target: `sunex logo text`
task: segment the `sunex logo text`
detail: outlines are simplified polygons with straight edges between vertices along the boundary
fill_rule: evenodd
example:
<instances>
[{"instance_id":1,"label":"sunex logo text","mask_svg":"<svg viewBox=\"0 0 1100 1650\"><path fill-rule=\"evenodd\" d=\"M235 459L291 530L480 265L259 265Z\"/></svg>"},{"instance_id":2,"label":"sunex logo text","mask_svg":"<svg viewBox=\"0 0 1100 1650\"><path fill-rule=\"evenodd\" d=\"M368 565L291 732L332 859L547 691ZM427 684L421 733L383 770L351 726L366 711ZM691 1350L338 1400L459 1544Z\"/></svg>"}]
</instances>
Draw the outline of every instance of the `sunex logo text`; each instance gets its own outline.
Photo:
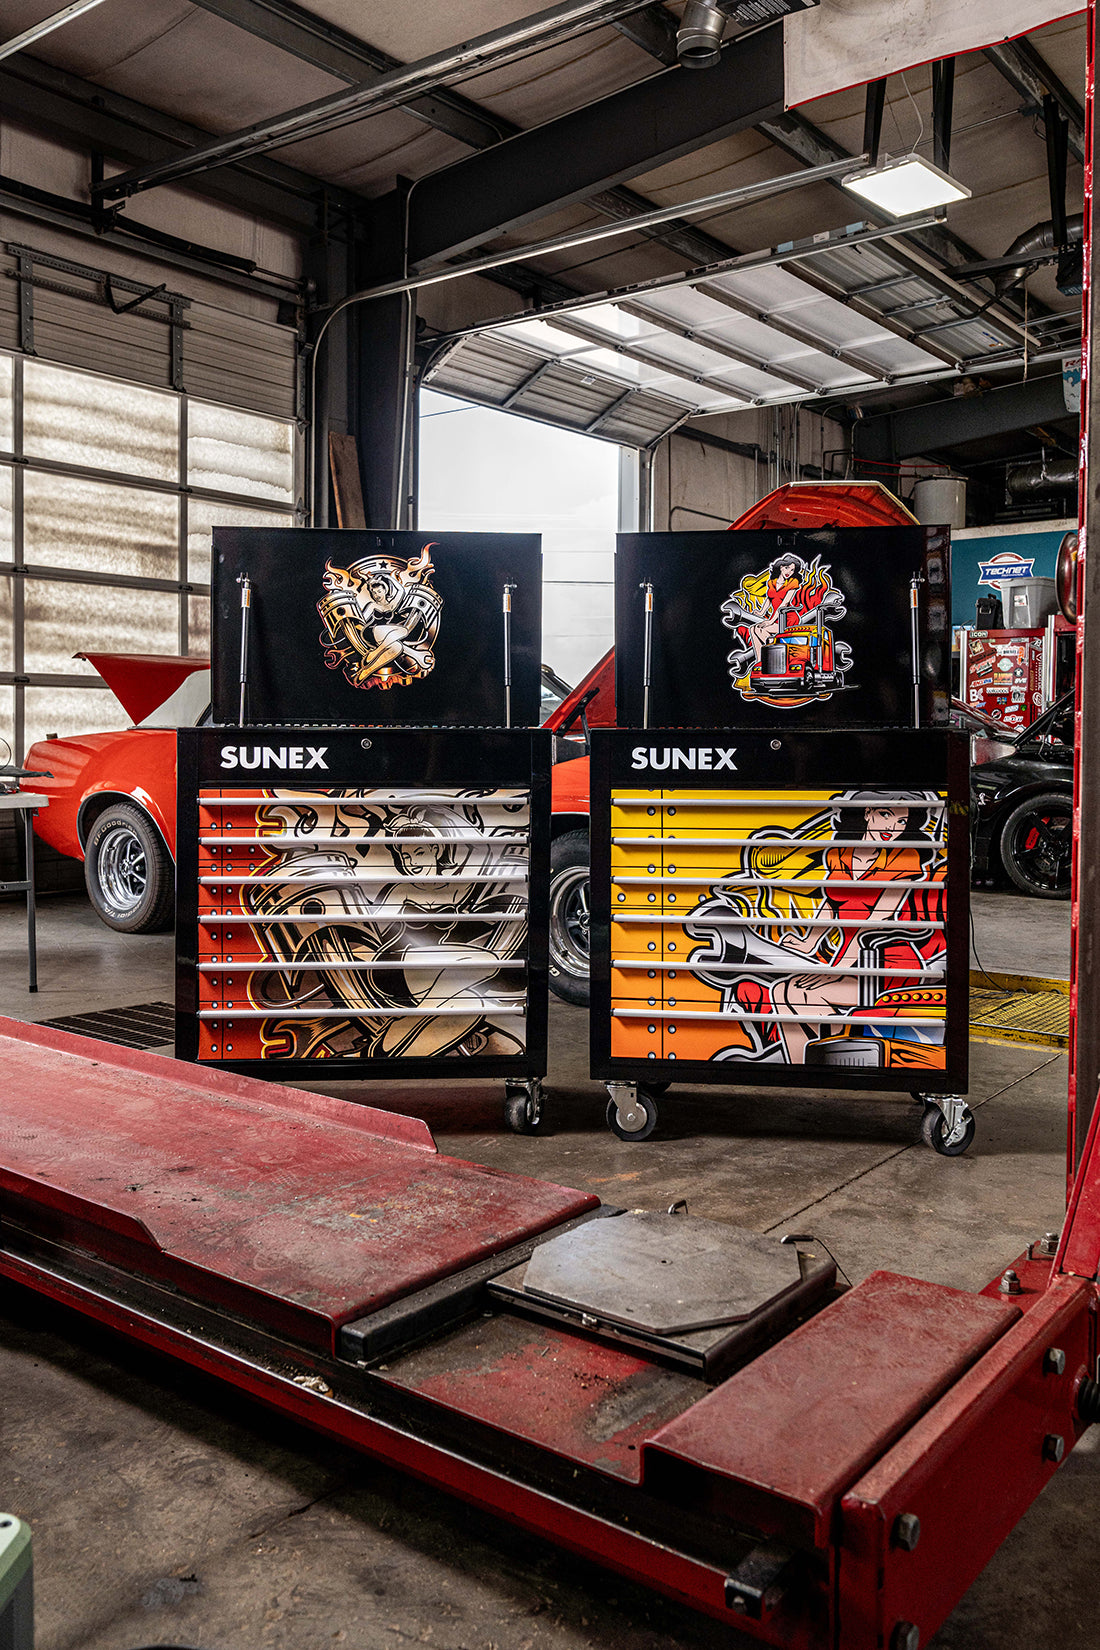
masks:
<instances>
[{"instance_id":1,"label":"sunex logo text","mask_svg":"<svg viewBox=\"0 0 1100 1650\"><path fill-rule=\"evenodd\" d=\"M318 768L327 770L328 766L325 757L328 747L293 746L267 747L236 747L228 745L221 748L220 766L224 769L233 769L239 767L244 769L275 768L286 770L306 770Z\"/></svg>"},{"instance_id":2,"label":"sunex logo text","mask_svg":"<svg viewBox=\"0 0 1100 1650\"><path fill-rule=\"evenodd\" d=\"M659 770L680 768L696 771L737 771L733 760L737 747L698 747L690 749L675 748L635 747L632 751L632 770L654 769Z\"/></svg>"}]
</instances>

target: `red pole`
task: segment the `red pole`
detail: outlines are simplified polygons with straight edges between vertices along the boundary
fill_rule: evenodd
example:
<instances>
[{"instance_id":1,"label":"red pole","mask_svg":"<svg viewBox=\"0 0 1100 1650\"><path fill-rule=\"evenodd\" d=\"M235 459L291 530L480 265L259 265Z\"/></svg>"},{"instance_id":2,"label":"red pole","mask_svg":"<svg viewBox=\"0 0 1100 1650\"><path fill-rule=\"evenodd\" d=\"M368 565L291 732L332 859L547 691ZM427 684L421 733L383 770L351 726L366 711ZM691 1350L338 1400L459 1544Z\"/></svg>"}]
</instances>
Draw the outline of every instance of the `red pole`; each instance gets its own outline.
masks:
<instances>
[{"instance_id":1,"label":"red pole","mask_svg":"<svg viewBox=\"0 0 1100 1650\"><path fill-rule=\"evenodd\" d=\"M1079 530L1073 830L1074 854L1072 875L1067 1182L1072 1187L1097 1099L1100 1058L1100 857L1091 849L1082 832L1082 818L1092 819L1095 836L1097 800L1100 796L1100 688L1093 678L1100 673L1100 623L1092 650L1087 645L1087 607L1091 585L1100 579L1100 554L1095 559L1090 582L1088 549L1094 533L1100 542L1100 513L1090 491L1089 443L1100 434L1100 407L1092 408L1091 348L1093 331L1092 226L1092 168L1095 109L1094 88L1096 0L1089 0L1087 17L1084 187L1082 360L1078 502ZM1090 470L1100 479L1100 453ZM1093 594L1100 615L1100 587Z\"/></svg>"}]
</instances>

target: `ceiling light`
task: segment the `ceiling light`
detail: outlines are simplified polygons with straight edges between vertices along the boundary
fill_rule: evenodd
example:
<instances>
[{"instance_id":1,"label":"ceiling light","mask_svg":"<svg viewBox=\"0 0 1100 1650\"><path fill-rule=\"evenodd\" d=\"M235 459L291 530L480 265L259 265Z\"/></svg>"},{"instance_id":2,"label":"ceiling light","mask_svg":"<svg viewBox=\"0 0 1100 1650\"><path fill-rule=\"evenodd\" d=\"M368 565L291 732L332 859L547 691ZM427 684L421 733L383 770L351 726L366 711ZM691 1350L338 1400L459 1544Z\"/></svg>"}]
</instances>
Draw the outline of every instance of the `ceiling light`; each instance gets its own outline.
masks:
<instances>
[{"instance_id":1,"label":"ceiling light","mask_svg":"<svg viewBox=\"0 0 1100 1650\"><path fill-rule=\"evenodd\" d=\"M884 159L876 166L852 173L842 179L843 187L860 196L872 205L898 217L903 217L938 206L944 206L971 196L970 190L917 154Z\"/></svg>"},{"instance_id":2,"label":"ceiling light","mask_svg":"<svg viewBox=\"0 0 1100 1650\"><path fill-rule=\"evenodd\" d=\"M721 45L727 21L727 15L710 0L687 0L676 37L677 55L682 66L697 68L711 67L719 61Z\"/></svg>"}]
</instances>

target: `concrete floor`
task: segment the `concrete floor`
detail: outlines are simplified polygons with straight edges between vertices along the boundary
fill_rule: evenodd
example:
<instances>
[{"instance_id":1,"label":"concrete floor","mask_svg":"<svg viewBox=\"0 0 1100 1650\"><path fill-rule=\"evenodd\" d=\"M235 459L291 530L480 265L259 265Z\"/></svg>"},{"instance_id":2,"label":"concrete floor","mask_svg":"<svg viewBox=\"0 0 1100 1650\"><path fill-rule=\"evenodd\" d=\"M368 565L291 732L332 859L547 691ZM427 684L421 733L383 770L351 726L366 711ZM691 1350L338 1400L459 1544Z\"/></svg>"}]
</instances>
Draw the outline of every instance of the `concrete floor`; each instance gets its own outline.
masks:
<instances>
[{"instance_id":1,"label":"concrete floor","mask_svg":"<svg viewBox=\"0 0 1100 1650\"><path fill-rule=\"evenodd\" d=\"M193 1375L125 1346L17 1290L0 1290L0 1503L34 1526L39 1650L136 1650L136 1646L185 1645L208 1650L308 1650L329 1643L359 1650L411 1642L448 1650L701 1650L748 1640L280 1421ZM553 1001L549 1122L540 1137L520 1139L504 1131L496 1085L333 1085L331 1091L427 1118L444 1152L598 1191L608 1202L659 1209L682 1195L696 1213L768 1231L813 1230L855 1281L879 1266L976 1289L1062 1215L1066 1077L1064 1057L1018 1045L972 1044L971 1102L978 1116L978 1141L964 1159L943 1160L917 1143L918 1109L900 1097L674 1090L662 1104L659 1132L644 1144L619 1143L603 1126L604 1092L587 1080L585 1015ZM936 1637L935 1650L1085 1650L1095 1645L1100 1589L1093 1554L1100 1517L1100 1438L1088 1435ZM27 995L19 909L0 906L0 1011L26 1020L171 998L171 938L113 936L76 895L42 902L40 995ZM975 896L977 946L987 969L1066 975L1068 961L1068 907L997 894Z\"/></svg>"}]
</instances>

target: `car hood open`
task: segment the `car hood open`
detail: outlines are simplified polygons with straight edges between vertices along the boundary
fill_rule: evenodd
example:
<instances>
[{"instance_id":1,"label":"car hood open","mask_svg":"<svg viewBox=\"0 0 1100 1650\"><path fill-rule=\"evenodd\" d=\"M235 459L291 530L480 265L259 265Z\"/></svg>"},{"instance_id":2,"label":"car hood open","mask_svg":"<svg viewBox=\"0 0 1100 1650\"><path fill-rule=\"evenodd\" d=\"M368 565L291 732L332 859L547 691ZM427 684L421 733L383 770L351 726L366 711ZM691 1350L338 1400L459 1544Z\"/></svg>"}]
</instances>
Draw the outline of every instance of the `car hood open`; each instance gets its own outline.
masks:
<instances>
[{"instance_id":1,"label":"car hood open","mask_svg":"<svg viewBox=\"0 0 1100 1650\"><path fill-rule=\"evenodd\" d=\"M199 656L186 657L182 656L81 652L73 655L90 663L114 694L135 723L142 722L163 705L189 676L198 671L207 671L210 667L209 659Z\"/></svg>"}]
</instances>

